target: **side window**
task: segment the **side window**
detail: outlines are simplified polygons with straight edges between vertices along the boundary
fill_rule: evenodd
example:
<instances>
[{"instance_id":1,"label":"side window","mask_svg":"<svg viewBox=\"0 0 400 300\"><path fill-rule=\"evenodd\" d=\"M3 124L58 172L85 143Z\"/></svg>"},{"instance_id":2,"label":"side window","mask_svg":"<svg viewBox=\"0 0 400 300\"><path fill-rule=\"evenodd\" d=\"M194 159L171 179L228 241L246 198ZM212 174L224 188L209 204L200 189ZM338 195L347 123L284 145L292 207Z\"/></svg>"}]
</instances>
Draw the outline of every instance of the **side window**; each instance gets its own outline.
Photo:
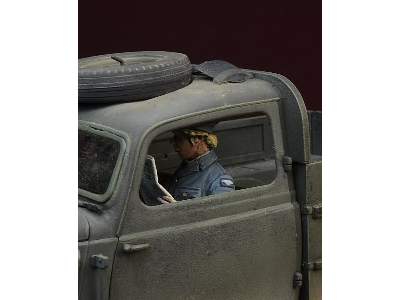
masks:
<instances>
[{"instance_id":1,"label":"side window","mask_svg":"<svg viewBox=\"0 0 400 300\"><path fill-rule=\"evenodd\" d=\"M89 198L93 200L103 202L107 200L113 191L118 174L121 166L122 158L125 148L125 143L122 138L118 136L103 130L98 130L87 126L81 125L78 131L78 179L79 195Z\"/></svg>"},{"instance_id":2,"label":"side window","mask_svg":"<svg viewBox=\"0 0 400 300\"><path fill-rule=\"evenodd\" d=\"M277 172L272 131L269 117L264 115L249 116L215 121L207 123L195 124L164 133L156 137L150 144L140 191L141 198L144 203L151 206L166 203L170 200L170 196L178 202L185 200L194 201L215 194L226 193L268 184L274 180Z\"/></svg>"}]
</instances>

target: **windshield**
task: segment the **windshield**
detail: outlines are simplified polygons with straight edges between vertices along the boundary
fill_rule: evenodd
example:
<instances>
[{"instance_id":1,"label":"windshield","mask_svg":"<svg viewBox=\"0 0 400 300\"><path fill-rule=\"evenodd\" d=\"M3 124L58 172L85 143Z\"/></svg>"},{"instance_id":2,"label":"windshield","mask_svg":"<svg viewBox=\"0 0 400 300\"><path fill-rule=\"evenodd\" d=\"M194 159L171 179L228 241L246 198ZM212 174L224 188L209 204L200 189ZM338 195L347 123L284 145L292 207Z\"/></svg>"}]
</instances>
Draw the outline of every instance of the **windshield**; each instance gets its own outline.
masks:
<instances>
[{"instance_id":1,"label":"windshield","mask_svg":"<svg viewBox=\"0 0 400 300\"><path fill-rule=\"evenodd\" d=\"M121 151L121 143L117 137L113 137L109 134L104 134L104 131L98 131L102 134L98 134L92 130L86 130L78 129L78 135L79 139L78 143L79 147L78 154L78 185L80 194L98 201L104 201L109 195L111 189L116 176L118 163Z\"/></svg>"}]
</instances>

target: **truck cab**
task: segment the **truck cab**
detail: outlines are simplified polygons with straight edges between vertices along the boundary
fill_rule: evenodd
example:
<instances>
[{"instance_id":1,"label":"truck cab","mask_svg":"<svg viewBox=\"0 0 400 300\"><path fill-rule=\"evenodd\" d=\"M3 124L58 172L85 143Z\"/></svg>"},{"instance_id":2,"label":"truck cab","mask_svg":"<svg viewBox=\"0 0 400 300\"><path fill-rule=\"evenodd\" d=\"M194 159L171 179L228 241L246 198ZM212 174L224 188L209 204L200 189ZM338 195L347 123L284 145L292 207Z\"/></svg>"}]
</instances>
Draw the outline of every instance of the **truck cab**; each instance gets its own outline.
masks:
<instances>
[{"instance_id":1,"label":"truck cab","mask_svg":"<svg viewBox=\"0 0 400 300\"><path fill-rule=\"evenodd\" d=\"M321 299L321 225L322 209L321 184L320 113L308 112L299 91L287 78L277 74L253 70L245 70L251 76L239 82L216 83L212 78L203 74L194 74L189 84L182 88L146 100L121 103L79 103L79 299ZM180 160L169 141L175 130L195 126L200 124L212 125L220 141L216 153L221 164L234 180L235 191L168 204L152 205L144 197L140 189L146 156L154 156L159 173L170 174L179 166Z\"/></svg>"}]
</instances>

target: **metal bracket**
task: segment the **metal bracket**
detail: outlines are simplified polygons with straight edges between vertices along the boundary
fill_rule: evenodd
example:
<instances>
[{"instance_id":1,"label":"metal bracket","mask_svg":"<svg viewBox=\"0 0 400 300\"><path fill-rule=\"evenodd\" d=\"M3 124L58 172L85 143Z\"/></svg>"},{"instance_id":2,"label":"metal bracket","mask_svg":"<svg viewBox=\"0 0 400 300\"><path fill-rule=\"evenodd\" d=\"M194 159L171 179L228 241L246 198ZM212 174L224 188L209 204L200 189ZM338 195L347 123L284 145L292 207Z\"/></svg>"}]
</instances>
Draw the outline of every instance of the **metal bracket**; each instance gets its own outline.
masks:
<instances>
[{"instance_id":1,"label":"metal bracket","mask_svg":"<svg viewBox=\"0 0 400 300\"><path fill-rule=\"evenodd\" d=\"M92 255L90 258L90 265L94 268L101 269L105 269L108 267L108 263L109 259L108 257L101 254L96 254L98 255Z\"/></svg>"},{"instance_id":2,"label":"metal bracket","mask_svg":"<svg viewBox=\"0 0 400 300\"><path fill-rule=\"evenodd\" d=\"M304 205L302 209L302 214L305 215L311 215L313 219L321 219L322 217L322 206L320 205L308 206L310 205Z\"/></svg>"},{"instance_id":3,"label":"metal bracket","mask_svg":"<svg viewBox=\"0 0 400 300\"><path fill-rule=\"evenodd\" d=\"M293 276L293 288L298 288L302 287L303 283L303 276L301 272L295 272Z\"/></svg>"},{"instance_id":4,"label":"metal bracket","mask_svg":"<svg viewBox=\"0 0 400 300\"><path fill-rule=\"evenodd\" d=\"M253 74L247 71L237 67L233 65L228 62L220 60L214 60L210 61L206 61L201 64L197 65L193 64L192 66L194 74L199 73L207 76L213 79L213 82L217 84L230 83L240 83L252 78L255 78Z\"/></svg>"},{"instance_id":5,"label":"metal bracket","mask_svg":"<svg viewBox=\"0 0 400 300\"><path fill-rule=\"evenodd\" d=\"M320 260L318 260L314 262L304 263L303 266L305 270L322 270L322 261Z\"/></svg>"},{"instance_id":6,"label":"metal bracket","mask_svg":"<svg viewBox=\"0 0 400 300\"><path fill-rule=\"evenodd\" d=\"M292 171L292 166L293 162L291 157L287 156L283 156L282 159L283 169L287 172Z\"/></svg>"}]
</instances>

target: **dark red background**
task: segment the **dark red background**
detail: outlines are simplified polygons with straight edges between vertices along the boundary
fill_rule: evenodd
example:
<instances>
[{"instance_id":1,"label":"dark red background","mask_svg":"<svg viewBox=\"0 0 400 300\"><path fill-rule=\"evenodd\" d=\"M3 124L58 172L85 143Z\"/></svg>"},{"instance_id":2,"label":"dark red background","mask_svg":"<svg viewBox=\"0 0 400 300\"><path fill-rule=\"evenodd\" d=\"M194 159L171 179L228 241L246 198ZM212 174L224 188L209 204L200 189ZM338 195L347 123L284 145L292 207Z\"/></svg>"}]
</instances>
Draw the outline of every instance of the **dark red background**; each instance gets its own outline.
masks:
<instances>
[{"instance_id":1,"label":"dark red background","mask_svg":"<svg viewBox=\"0 0 400 300\"><path fill-rule=\"evenodd\" d=\"M321 0L295 1L263 1L258 4L248 1L224 3L223 1L189 1L180 3L151 1L140 2L123 0L109 1L79 0L79 57L118 52L148 50L159 50L180 52L188 55L192 63L200 63L206 60L222 59L242 68L264 70L281 74L289 78L299 88L308 109L321 110L322 78L322 47Z\"/></svg>"}]
</instances>

